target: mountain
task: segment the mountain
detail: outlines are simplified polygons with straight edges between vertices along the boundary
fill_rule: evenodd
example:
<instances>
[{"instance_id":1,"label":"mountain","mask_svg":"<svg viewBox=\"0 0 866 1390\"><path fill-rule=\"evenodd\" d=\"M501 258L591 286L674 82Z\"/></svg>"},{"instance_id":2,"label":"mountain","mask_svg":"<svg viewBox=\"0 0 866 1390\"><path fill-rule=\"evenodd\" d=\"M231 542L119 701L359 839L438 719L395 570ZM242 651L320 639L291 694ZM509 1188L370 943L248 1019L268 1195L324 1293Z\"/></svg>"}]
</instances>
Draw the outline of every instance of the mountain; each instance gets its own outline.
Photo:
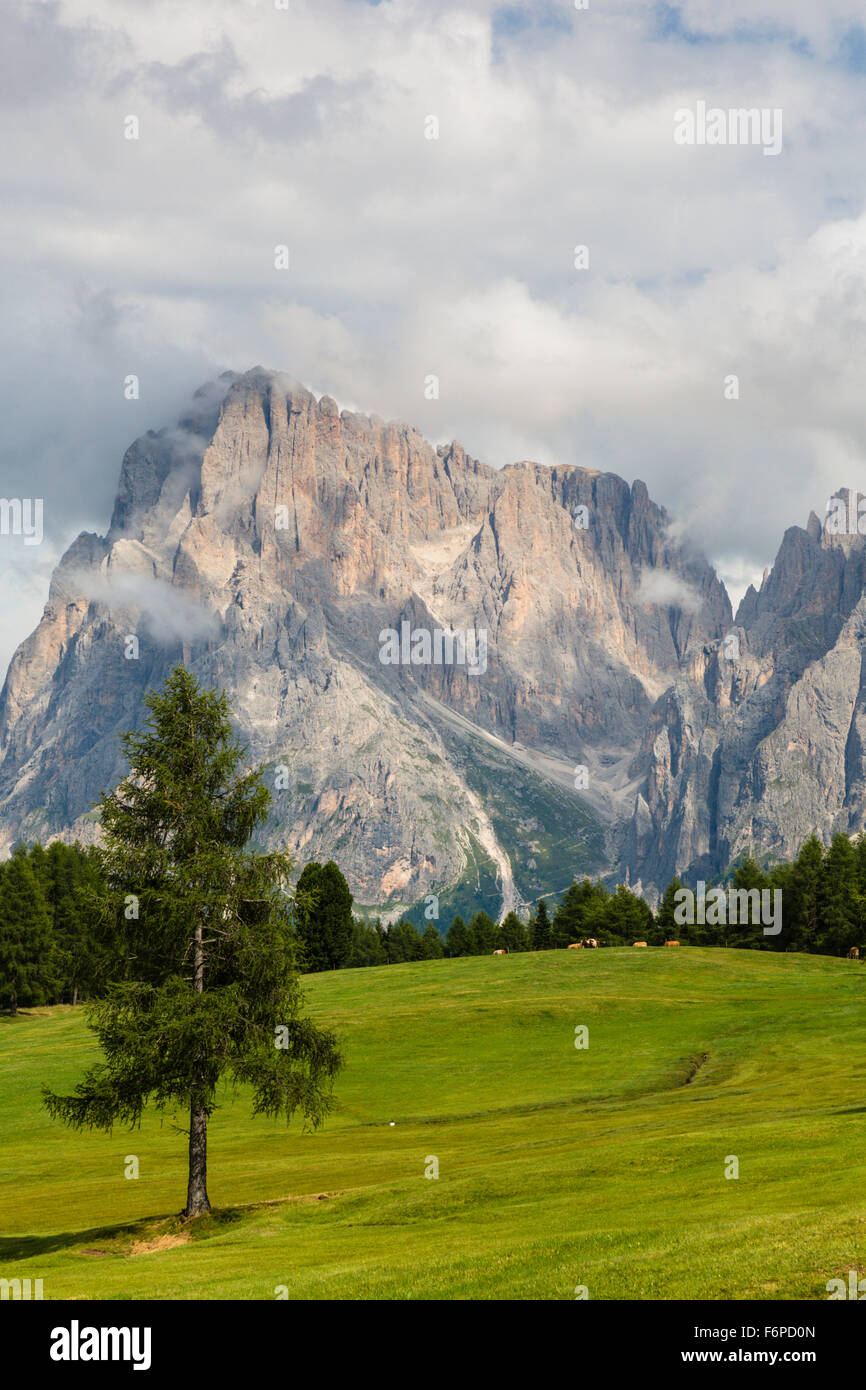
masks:
<instances>
[{"instance_id":1,"label":"mountain","mask_svg":"<svg viewBox=\"0 0 866 1390\"><path fill-rule=\"evenodd\" d=\"M203 387L175 427L147 433L126 451L108 534L80 534L56 568L42 621L13 657L0 700L0 844L6 853L18 838L99 837L92 802L124 773L116 733L142 721L141 695L181 659L209 686L225 688L252 757L264 764L275 795L264 841L287 846L297 859L337 858L359 903L396 912L435 894L442 916L482 905L500 912L566 887L574 873L618 872L653 896L675 871L720 867L745 848L786 853L813 829L859 828L865 816L861 676L864 552L861 537L830 536L815 519L789 532L759 593L748 591L734 624L726 591L705 559L681 539L642 483L579 467L519 463L497 470L468 456L457 442L434 448L410 425L346 411L283 375L258 368Z\"/></svg>"},{"instance_id":2,"label":"mountain","mask_svg":"<svg viewBox=\"0 0 866 1390\"><path fill-rule=\"evenodd\" d=\"M775 858L791 857L814 830L826 843L836 831L852 835L866 826L866 677L866 549L856 521L855 500L845 488L832 499L825 525L812 513L805 529L793 526L785 533L773 569L765 574L759 593L750 587L740 605L732 631L736 656L726 660L723 647L707 651L692 680L683 672L655 707L634 765L646 776L636 804L622 863L656 883L666 882L679 867L690 867L694 875L716 871L746 853Z\"/></svg>"}]
</instances>

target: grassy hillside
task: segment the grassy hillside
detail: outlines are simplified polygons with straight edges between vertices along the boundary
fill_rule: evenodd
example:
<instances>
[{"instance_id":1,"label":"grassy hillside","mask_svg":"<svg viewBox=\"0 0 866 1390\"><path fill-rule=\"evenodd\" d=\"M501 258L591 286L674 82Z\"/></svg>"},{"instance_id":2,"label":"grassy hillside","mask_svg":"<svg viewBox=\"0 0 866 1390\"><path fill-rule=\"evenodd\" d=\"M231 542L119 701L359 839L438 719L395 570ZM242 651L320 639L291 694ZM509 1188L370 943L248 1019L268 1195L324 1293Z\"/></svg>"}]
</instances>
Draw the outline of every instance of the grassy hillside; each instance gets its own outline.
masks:
<instances>
[{"instance_id":1,"label":"grassy hillside","mask_svg":"<svg viewBox=\"0 0 866 1390\"><path fill-rule=\"evenodd\" d=\"M56 1007L0 1024L0 1276L43 1278L46 1298L272 1298L279 1284L294 1298L570 1298L585 1284L591 1299L825 1297L827 1279L866 1265L866 968L834 958L683 948L676 950L569 952L464 959L343 972L308 979L309 1007L341 1034L349 1064L338 1084L339 1108L316 1134L250 1118L246 1099L228 1097L212 1122L209 1191L218 1212L188 1233L174 1217L185 1197L185 1136L152 1117L135 1133L75 1135L52 1122L40 1108L39 1086L71 1086L92 1050L82 1011ZM589 1050L574 1049L575 1025L589 1026ZM138 1155L140 1179L124 1178L125 1156ZM739 1158L739 1180L723 1176L730 1155ZM423 1176L430 1156L438 1158L439 1180Z\"/></svg>"}]
</instances>

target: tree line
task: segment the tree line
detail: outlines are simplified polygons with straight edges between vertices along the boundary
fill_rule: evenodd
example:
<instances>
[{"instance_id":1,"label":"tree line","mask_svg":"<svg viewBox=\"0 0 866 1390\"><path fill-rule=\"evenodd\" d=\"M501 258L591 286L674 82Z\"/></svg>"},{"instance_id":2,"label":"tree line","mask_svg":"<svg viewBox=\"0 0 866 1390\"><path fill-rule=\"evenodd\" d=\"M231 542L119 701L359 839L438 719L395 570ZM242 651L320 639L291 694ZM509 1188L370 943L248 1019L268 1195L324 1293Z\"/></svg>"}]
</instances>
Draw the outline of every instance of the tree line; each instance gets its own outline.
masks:
<instances>
[{"instance_id":1,"label":"tree line","mask_svg":"<svg viewBox=\"0 0 866 1390\"><path fill-rule=\"evenodd\" d=\"M422 932L406 918L389 925L356 917L347 881L336 863L307 863L298 880L295 901L287 906L302 968L310 972L479 955L501 948L513 953L565 948L573 942L592 937L611 947L645 939L652 946L674 938L684 944L841 954L866 940L866 833L854 840L838 833L826 849L814 834L802 846L795 860L763 868L751 857L706 887L722 884L748 890L781 890L782 930L772 937L765 934L761 923L685 924L676 919L677 894L684 886L678 877L667 886L655 915L643 899L622 884L613 890L587 878L572 883L551 915L543 898L536 903L526 923L513 911L498 925L486 911L479 910L466 921L458 912L444 932L431 920ZM19 1007L99 998L117 970L104 941L94 928L94 905L105 888L97 850L55 842L47 847L18 845L0 871L0 1009L13 1012Z\"/></svg>"},{"instance_id":2,"label":"tree line","mask_svg":"<svg viewBox=\"0 0 866 1390\"><path fill-rule=\"evenodd\" d=\"M488 954L500 947L512 953L566 948L571 944L591 937L608 946L623 946L642 939L652 946L676 939L685 944L841 955L866 941L866 832L853 841L840 832L826 848L814 834L801 847L795 860L764 867L750 856L706 884L707 892L716 885L757 892L780 890L781 931L767 936L762 920L719 924L682 922L677 913L677 895L685 886L676 876L667 887L654 913L641 896L622 884L611 890L598 880L573 881L551 915L543 898L536 903L527 922L511 911L499 926L486 911L478 911L467 921L458 913L443 933L431 920L422 932L406 918L389 926L353 917L351 892L336 863L306 865L297 887L311 893L313 904L297 915L296 926L307 970L351 968L451 957Z\"/></svg>"},{"instance_id":3,"label":"tree line","mask_svg":"<svg viewBox=\"0 0 866 1390\"><path fill-rule=\"evenodd\" d=\"M338 866L333 862L307 864L297 883L298 899L311 898L308 907L296 909L295 917L302 957L308 970L353 968L449 957L488 955L498 948L514 953L567 947L572 941L603 936L607 944L623 945L653 929L654 915L644 900L621 884L613 893L600 882L587 879L571 884L551 917L544 899L540 899L526 923L512 910L499 925L484 909L473 914L467 922L458 912L444 933L430 920L422 932L408 919L385 926L379 918L371 923L353 916L351 892Z\"/></svg>"},{"instance_id":4,"label":"tree line","mask_svg":"<svg viewBox=\"0 0 866 1390\"><path fill-rule=\"evenodd\" d=\"M746 890L780 892L781 928L777 935L766 935L760 922L737 924L678 924L675 917L676 894L683 886L676 877L666 888L655 919L662 939L675 937L684 943L709 946L735 946L757 949L843 955L852 947L861 948L866 940L866 832L853 839L838 832L826 848L814 833L803 844L794 860L763 867L751 856L743 860L718 884Z\"/></svg>"},{"instance_id":5,"label":"tree line","mask_svg":"<svg viewBox=\"0 0 866 1390\"><path fill-rule=\"evenodd\" d=\"M0 1008L14 1014L18 1007L65 1002L74 1004L97 993L109 966L107 947L96 937L91 897L102 885L102 875L96 851L55 841L45 849L39 844L16 846L9 860L0 867Z\"/></svg>"}]
</instances>

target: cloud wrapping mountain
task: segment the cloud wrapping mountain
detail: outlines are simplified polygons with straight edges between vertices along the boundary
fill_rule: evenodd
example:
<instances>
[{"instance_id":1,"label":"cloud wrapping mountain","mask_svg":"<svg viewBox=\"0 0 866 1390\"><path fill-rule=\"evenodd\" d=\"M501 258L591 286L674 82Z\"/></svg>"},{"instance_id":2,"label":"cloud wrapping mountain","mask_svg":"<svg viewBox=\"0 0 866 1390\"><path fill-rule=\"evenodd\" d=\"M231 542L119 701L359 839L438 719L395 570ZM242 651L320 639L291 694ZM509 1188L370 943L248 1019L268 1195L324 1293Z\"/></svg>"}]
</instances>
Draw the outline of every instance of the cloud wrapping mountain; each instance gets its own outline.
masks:
<instances>
[{"instance_id":1,"label":"cloud wrapping mountain","mask_svg":"<svg viewBox=\"0 0 866 1390\"><path fill-rule=\"evenodd\" d=\"M495 471L453 443L433 448L412 426L346 411L278 373L256 369L203 388L176 427L146 434L126 451L109 533L81 533L56 569L43 619L12 660L0 703L0 822L6 851L17 838L99 834L90 804L123 773L116 733L141 724L141 695L182 658L207 685L226 689L252 755L266 764L275 802L266 837L302 858L335 856L361 903L394 907L467 884L483 870L496 880L500 908L564 887L574 870L623 872L652 894L676 871L710 872L745 850L790 853L813 828L823 835L863 825L866 773L861 665L866 618L866 557L861 536L832 535L815 519L786 533L774 569L743 600L735 624L723 585L640 484L588 469L519 463ZM429 634L421 662L382 663L382 631ZM484 668L455 658L442 633L484 634Z\"/></svg>"}]
</instances>

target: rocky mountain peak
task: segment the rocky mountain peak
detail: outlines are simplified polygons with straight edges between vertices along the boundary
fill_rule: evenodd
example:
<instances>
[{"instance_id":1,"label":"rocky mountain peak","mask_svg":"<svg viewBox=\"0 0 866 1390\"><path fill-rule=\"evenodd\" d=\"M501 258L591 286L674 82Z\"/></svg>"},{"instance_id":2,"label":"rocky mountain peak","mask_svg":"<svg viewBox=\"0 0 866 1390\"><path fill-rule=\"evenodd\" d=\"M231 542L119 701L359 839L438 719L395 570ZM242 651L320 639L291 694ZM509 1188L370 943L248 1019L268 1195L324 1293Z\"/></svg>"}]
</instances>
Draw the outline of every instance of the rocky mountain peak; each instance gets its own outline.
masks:
<instances>
[{"instance_id":1,"label":"rocky mountain peak","mask_svg":"<svg viewBox=\"0 0 866 1390\"><path fill-rule=\"evenodd\" d=\"M750 587L733 622L728 595L706 559L681 539L644 484L573 464L548 467L525 460L497 470L470 456L458 442L432 447L412 425L346 410L287 376L258 367L203 386L175 425L146 433L126 451L107 535L81 534L57 566L42 622L13 656L0 703L0 825L6 850L20 837L99 836L90 805L122 772L116 733L139 722L143 691L182 658L205 683L225 688L253 754L266 765L275 796L268 838L303 858L336 857L360 902L394 910L426 894L478 894L502 910L560 886L553 878L585 871L626 872L651 892L675 871L722 863L745 846L780 851L816 825L854 824L861 818L860 667L864 550L859 535L840 540L815 518L785 533L775 563L757 591ZM808 767L809 790L801 807L786 775L792 756ZM817 783L828 777L838 790L822 809Z\"/></svg>"}]
</instances>

